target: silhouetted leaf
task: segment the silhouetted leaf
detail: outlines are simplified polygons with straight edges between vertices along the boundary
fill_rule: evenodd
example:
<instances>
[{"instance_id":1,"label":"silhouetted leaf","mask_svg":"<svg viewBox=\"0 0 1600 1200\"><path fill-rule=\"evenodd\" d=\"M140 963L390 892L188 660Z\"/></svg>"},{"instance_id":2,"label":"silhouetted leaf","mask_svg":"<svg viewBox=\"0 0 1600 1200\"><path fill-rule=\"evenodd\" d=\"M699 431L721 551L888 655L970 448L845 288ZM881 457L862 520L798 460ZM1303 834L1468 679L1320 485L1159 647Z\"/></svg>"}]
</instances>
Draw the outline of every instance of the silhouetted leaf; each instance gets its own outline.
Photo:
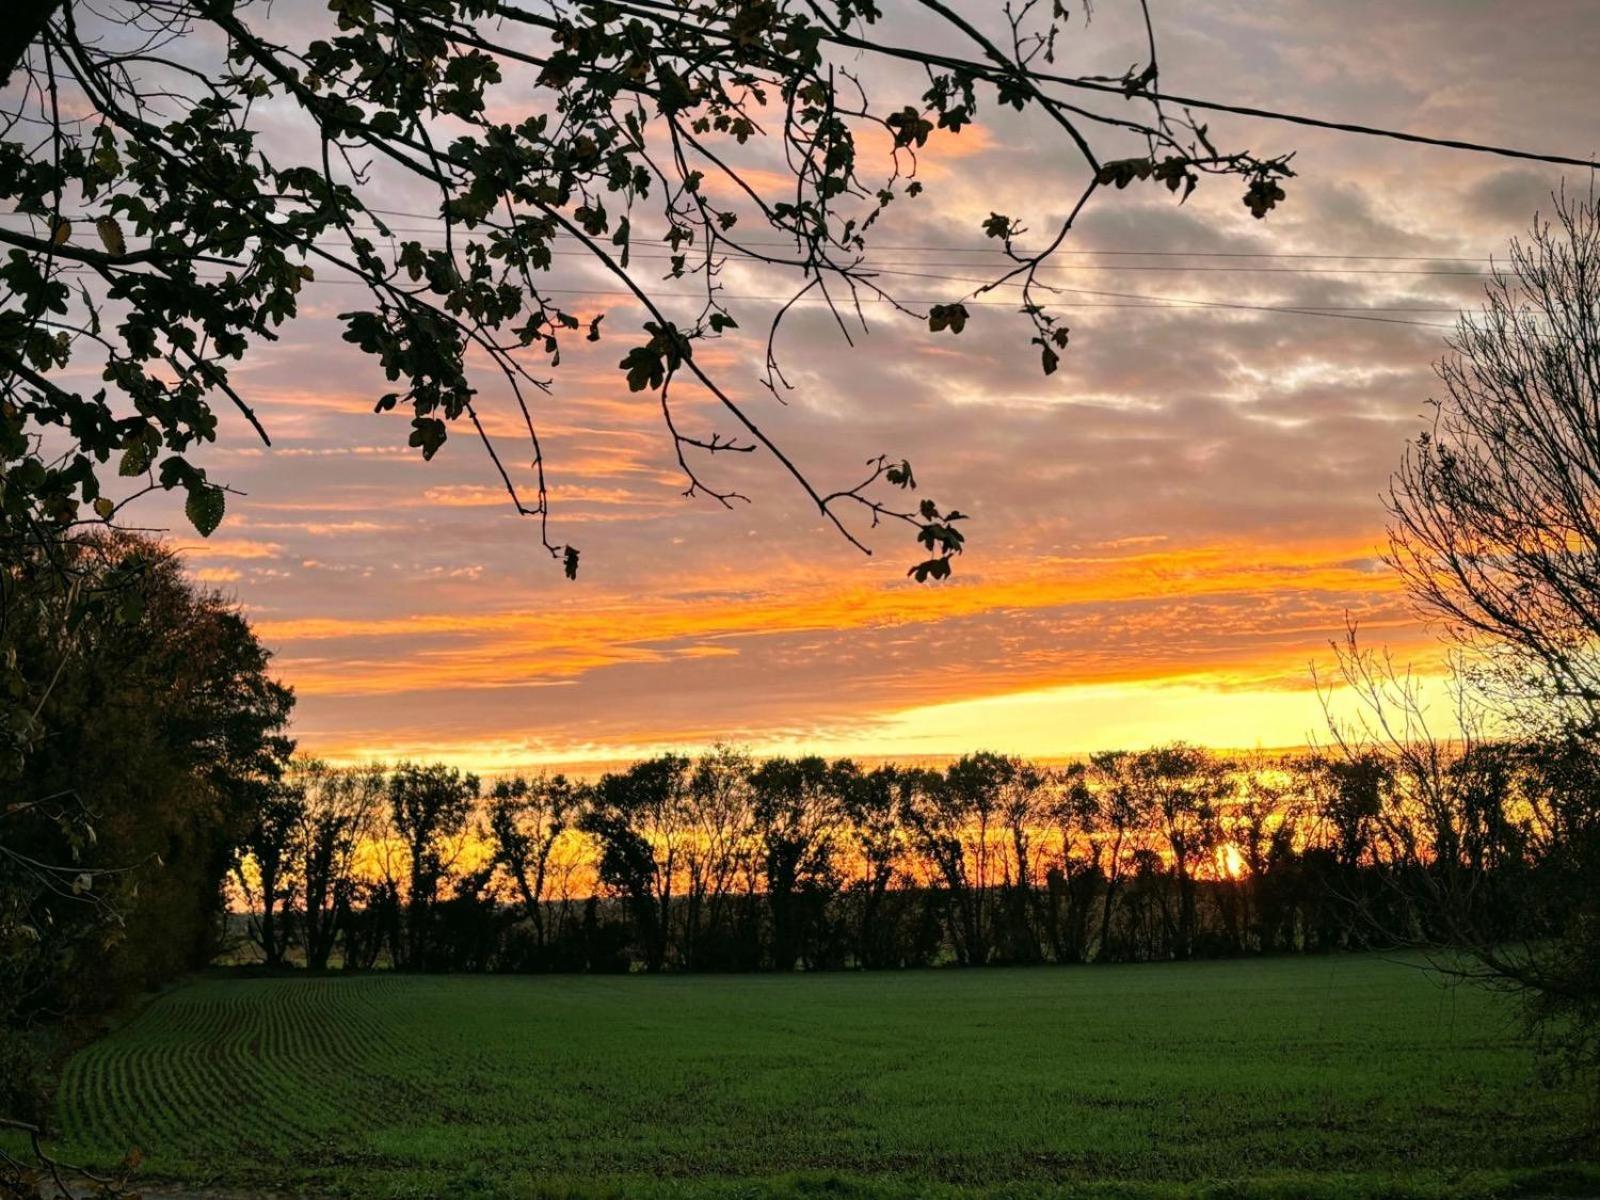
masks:
<instances>
[{"instance_id":1,"label":"silhouetted leaf","mask_svg":"<svg viewBox=\"0 0 1600 1200\"><path fill-rule=\"evenodd\" d=\"M221 523L225 510L225 498L222 488L215 485L201 484L190 489L185 506L186 515L197 532L203 537L209 537Z\"/></svg>"},{"instance_id":2,"label":"silhouetted leaf","mask_svg":"<svg viewBox=\"0 0 1600 1200\"><path fill-rule=\"evenodd\" d=\"M444 422L436 418L418 416L412 420L413 430L408 440L408 445L421 448L425 462L431 459L447 440L447 430Z\"/></svg>"},{"instance_id":3,"label":"silhouetted leaf","mask_svg":"<svg viewBox=\"0 0 1600 1200\"><path fill-rule=\"evenodd\" d=\"M956 303L947 305L933 305L929 311L929 327L932 332L938 332L948 329L954 334L960 334L964 328L969 315L967 310L963 304Z\"/></svg>"},{"instance_id":4,"label":"silhouetted leaf","mask_svg":"<svg viewBox=\"0 0 1600 1200\"><path fill-rule=\"evenodd\" d=\"M120 225L114 217L107 216L97 219L96 230L107 251L111 254L119 257L127 253L126 241Z\"/></svg>"},{"instance_id":5,"label":"silhouetted leaf","mask_svg":"<svg viewBox=\"0 0 1600 1200\"><path fill-rule=\"evenodd\" d=\"M153 454L148 443L142 440L133 443L125 449L119 463L119 475L126 477L135 477L146 473L152 464Z\"/></svg>"},{"instance_id":6,"label":"silhouetted leaf","mask_svg":"<svg viewBox=\"0 0 1600 1200\"><path fill-rule=\"evenodd\" d=\"M1258 177L1252 181L1242 201L1256 219L1261 219L1280 202L1285 199L1286 194L1277 181L1266 177Z\"/></svg>"}]
</instances>

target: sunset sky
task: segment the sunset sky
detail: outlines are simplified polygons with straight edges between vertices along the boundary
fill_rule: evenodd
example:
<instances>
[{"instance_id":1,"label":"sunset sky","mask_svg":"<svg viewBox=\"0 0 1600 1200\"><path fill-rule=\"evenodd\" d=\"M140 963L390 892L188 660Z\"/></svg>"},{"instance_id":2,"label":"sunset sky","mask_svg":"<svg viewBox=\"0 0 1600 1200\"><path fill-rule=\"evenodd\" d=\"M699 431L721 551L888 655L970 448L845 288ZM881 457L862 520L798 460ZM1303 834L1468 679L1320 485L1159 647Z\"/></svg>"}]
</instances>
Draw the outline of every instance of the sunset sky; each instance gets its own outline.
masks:
<instances>
[{"instance_id":1,"label":"sunset sky","mask_svg":"<svg viewBox=\"0 0 1600 1200\"><path fill-rule=\"evenodd\" d=\"M1004 304L979 308L958 340L870 308L871 335L848 347L823 310L803 307L779 342L795 391L783 408L758 386L765 328L783 281L734 264L724 276L743 330L702 356L822 487L851 483L876 453L909 457L927 494L973 515L953 581L920 587L904 577L916 549L900 531L868 531L869 559L831 533L769 458L706 468L755 499L735 512L686 498L655 397L629 394L617 366L640 319L581 259L563 259L551 282L579 314L608 313L601 342L571 344L540 407L553 502L552 539L582 548L580 579L569 584L507 503L480 448L463 427L430 465L406 448L408 420L371 412L384 381L338 334L355 289L326 278L306 291L306 317L237 375L275 439L269 451L231 421L205 464L243 493L209 542L171 526L194 571L238 598L299 696L295 730L304 748L338 758L436 756L483 770L616 758L725 740L767 750L936 755L981 748L1045 755L1180 739L1233 747L1298 745L1324 724L1310 672L1350 613L1370 638L1428 666L1439 656L1382 564L1382 487L1426 407L1446 325L1481 293L1483 271L1563 179L1557 169L1218 115L1210 135L1223 148L1298 152L1286 203L1264 223L1249 216L1237 180L1208 181L1183 208L1151 184L1099 196L1053 273L1074 333L1057 375L1043 379L1024 323ZM1598 150L1600 30L1591 1L1153 0L1166 90L1582 157ZM955 300L979 269L982 219L999 209L1042 231L1061 218L1085 179L1061 140L1032 120L992 120L936 143L923 165L927 192L879 227L874 257L906 299ZM1059 68L1117 74L1142 56L1122 0L1100 0L1088 31L1075 22ZM886 108L917 99L915 76L869 63L866 76ZM397 227L429 228L427 195L385 196ZM1149 307L1145 297L1340 311L1340 316L1206 306ZM641 258L633 270L668 297L689 288L653 280L664 264ZM511 416L485 377L486 400L506 429ZM892 15L888 28L914 41L917 27Z\"/></svg>"}]
</instances>

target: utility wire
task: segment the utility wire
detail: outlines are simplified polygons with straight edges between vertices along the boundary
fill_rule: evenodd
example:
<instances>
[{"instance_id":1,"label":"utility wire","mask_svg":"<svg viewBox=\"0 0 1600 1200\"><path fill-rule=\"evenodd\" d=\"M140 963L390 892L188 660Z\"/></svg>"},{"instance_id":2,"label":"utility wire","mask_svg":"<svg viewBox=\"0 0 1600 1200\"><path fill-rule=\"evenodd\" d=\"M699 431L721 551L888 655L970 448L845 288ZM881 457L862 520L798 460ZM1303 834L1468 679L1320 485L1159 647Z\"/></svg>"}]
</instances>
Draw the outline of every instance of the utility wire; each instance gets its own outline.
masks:
<instances>
[{"instance_id":1,"label":"utility wire","mask_svg":"<svg viewBox=\"0 0 1600 1200\"><path fill-rule=\"evenodd\" d=\"M1426 135L1356 123L1319 118L1296 113L1142 89L1131 91L1120 83L1083 79L1027 68L1026 78L1035 83L1044 82L1118 97L1125 100L1142 100L1332 131L1508 158L1593 169L1600 165L1593 157L1588 159L1529 151L1500 145ZM927 51L912 51L830 30L825 39L835 44L924 64L935 62L952 69L967 71L992 83L1012 77L1015 73L1010 67Z\"/></svg>"},{"instance_id":2,"label":"utility wire","mask_svg":"<svg viewBox=\"0 0 1600 1200\"><path fill-rule=\"evenodd\" d=\"M1266 252L1105 249L1083 247L1057 249L1051 256L1091 256L1157 258L1218 258L1227 259L1388 261L1401 262L1459 262L1492 263L1493 257L1438 254L1409 255L1319 252ZM969 254L1004 256L1004 251L996 246L945 245L930 243L873 244L871 248L879 251ZM442 225L434 224L427 226L388 226L389 232L442 236ZM763 248L794 248L793 241L748 239L740 238L741 245ZM369 212L426 220L439 220L425 213L369 208ZM0 218L42 223L43 219L13 212L0 214ZM360 233L378 233L376 226L355 225ZM90 222L92 217L81 214L68 218L75 222ZM558 232L555 236L561 241L573 240L569 234ZM631 257L643 257L637 252Z\"/></svg>"},{"instance_id":3,"label":"utility wire","mask_svg":"<svg viewBox=\"0 0 1600 1200\"><path fill-rule=\"evenodd\" d=\"M1051 302L1051 306L1064 309L1127 308L1180 310L1187 309L1212 309L1283 314L1369 322L1446 330L1455 328L1454 324L1369 315L1389 311L1416 311L1447 312L1455 309L1360 309L1308 306L1258 304L1084 289L1054 287L1048 290L1061 294L1119 301L1115 303L1072 301ZM589 297L633 297L626 289L552 287L539 289L542 295L567 295ZM733 302L784 302L792 300L792 294L727 294L718 292L718 300ZM302 287L333 286L367 286L362 280L320 278L305 282ZM705 293L679 292L657 292L652 295L659 300L705 300ZM987 283L960 277L909 272L883 272L951 282ZM967 300L969 306L1016 308L1016 302L1000 300ZM898 302L912 307L944 302L939 299L895 298ZM859 297L860 304L886 304L892 301L877 297ZM798 302L809 304L827 304L825 297L806 296ZM63 267L67 271L92 274L86 267ZM203 282L220 281L224 276L197 276ZM1000 286L1020 288L1021 283L1008 283Z\"/></svg>"},{"instance_id":4,"label":"utility wire","mask_svg":"<svg viewBox=\"0 0 1600 1200\"><path fill-rule=\"evenodd\" d=\"M1099 249L1091 247L1061 248L1051 255L1087 256L1092 255L1150 257L1245 258L1390 261L1451 262L1494 262L1491 256L1431 255L1404 255L1320 252L1268 252ZM873 248L882 251L941 252L1004 255L1004 251L996 245L950 246L927 243L873 244ZM367 211L381 215L437 222L443 219L437 214L369 207ZM794 240L761 240L740 238L741 244L763 248L794 248ZM392 227L396 232L437 233L442 227L436 224L420 227ZM558 232L557 237L565 239L571 235Z\"/></svg>"},{"instance_id":5,"label":"utility wire","mask_svg":"<svg viewBox=\"0 0 1600 1200\"><path fill-rule=\"evenodd\" d=\"M1045 263L1040 270L1094 272L1273 274L1317 275L1369 275L1492 279L1492 273L1472 270L1443 270L1355 267L1218 266L1205 265L1141 264ZM949 262L922 260L865 260L851 265L850 270L869 273L885 268L908 266L972 269L986 265L975 261ZM726 261L778 266L757 255L727 246L717 251L713 258ZM651 250L630 252L630 261L670 262L678 255ZM550 250L552 256L593 258L587 250ZM344 241L336 239L316 239L314 245L346 245ZM994 264L998 267L1012 265L1012 260L1004 259ZM699 261L691 254L691 263ZM882 269L885 274L897 273Z\"/></svg>"}]
</instances>

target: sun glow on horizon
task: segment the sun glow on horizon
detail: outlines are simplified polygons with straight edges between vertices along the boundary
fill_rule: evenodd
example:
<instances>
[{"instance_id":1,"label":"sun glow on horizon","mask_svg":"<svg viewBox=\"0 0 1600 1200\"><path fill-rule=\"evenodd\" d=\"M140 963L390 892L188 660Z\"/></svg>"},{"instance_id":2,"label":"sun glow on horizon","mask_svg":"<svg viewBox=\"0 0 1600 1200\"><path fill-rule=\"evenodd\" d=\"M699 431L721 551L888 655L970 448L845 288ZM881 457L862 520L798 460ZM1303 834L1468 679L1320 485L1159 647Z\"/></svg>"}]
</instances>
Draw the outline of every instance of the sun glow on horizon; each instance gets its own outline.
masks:
<instances>
[{"instance_id":1,"label":"sun glow on horizon","mask_svg":"<svg viewBox=\"0 0 1600 1200\"><path fill-rule=\"evenodd\" d=\"M1234 880L1241 879L1249 873L1249 867L1242 849L1233 842L1227 842L1217 847L1215 854L1216 868L1220 876Z\"/></svg>"},{"instance_id":2,"label":"sun glow on horizon","mask_svg":"<svg viewBox=\"0 0 1600 1200\"><path fill-rule=\"evenodd\" d=\"M914 707L852 723L769 737L713 729L696 736L559 744L528 737L378 738L344 741L309 730L303 735L303 748L337 765L417 759L437 760L486 776L559 769L576 774L596 774L619 765L665 753L695 755L718 743L737 745L759 758L813 754L874 760L949 760L980 749L1035 759L1066 759L1108 749L1136 749L1178 741L1229 752L1283 750L1330 742L1330 720L1346 725L1359 718L1359 704L1342 686L1318 691L1307 668L1303 686L1284 678L1253 682L1230 676L1202 675L1119 684L1069 685ZM1442 717L1437 733L1450 736L1448 679L1436 662L1418 671L1415 677L1425 704Z\"/></svg>"}]
</instances>

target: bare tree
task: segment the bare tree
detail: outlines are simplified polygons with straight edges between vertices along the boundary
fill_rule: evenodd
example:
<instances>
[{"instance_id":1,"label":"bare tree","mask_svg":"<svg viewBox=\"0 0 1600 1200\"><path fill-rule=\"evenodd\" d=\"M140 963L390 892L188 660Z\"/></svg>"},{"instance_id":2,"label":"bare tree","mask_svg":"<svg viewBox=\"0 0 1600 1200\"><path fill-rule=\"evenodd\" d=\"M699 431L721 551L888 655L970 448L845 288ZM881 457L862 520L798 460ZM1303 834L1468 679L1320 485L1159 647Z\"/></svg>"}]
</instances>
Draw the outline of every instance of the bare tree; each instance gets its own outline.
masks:
<instances>
[{"instance_id":1,"label":"bare tree","mask_svg":"<svg viewBox=\"0 0 1600 1200\"><path fill-rule=\"evenodd\" d=\"M1002 775L998 808L1005 835L999 852L1001 911L996 922L996 941L1006 961L1035 962L1043 956L1041 936L1046 922L1040 886L1043 882L1045 853L1042 843L1051 823L1055 784L1050 772L1022 759L1003 759L1010 767Z\"/></svg>"},{"instance_id":2,"label":"bare tree","mask_svg":"<svg viewBox=\"0 0 1600 1200\"><path fill-rule=\"evenodd\" d=\"M772 920L772 961L779 970L789 970L814 946L824 907L840 884L834 862L835 843L844 823L839 777L822 758L808 755L797 759L777 758L767 760L753 773L754 811L761 835L767 897Z\"/></svg>"},{"instance_id":3,"label":"bare tree","mask_svg":"<svg viewBox=\"0 0 1600 1200\"><path fill-rule=\"evenodd\" d=\"M1383 778L1360 806L1372 832L1372 867L1384 885L1382 894L1360 896L1360 917L1374 935L1431 949L1440 968L1521 995L1533 1025L1579 1065L1600 1066L1600 914L1593 882L1600 874L1600 759L1578 739L1515 742L1489 737L1491 715L1474 692L1458 687L1446 719L1430 708L1419 677L1386 654L1359 646L1353 626L1337 646L1342 680L1356 704L1355 716L1329 722L1346 759Z\"/></svg>"},{"instance_id":4,"label":"bare tree","mask_svg":"<svg viewBox=\"0 0 1600 1200\"><path fill-rule=\"evenodd\" d=\"M1496 709L1530 733L1558 732L1591 741L1600 736L1600 198L1592 190L1582 198L1558 194L1552 220L1536 218L1528 239L1512 241L1507 264L1490 283L1481 311L1462 318L1437 371L1445 395L1433 401L1432 427L1412 441L1389 490L1389 556L1421 609L1467 652L1463 664Z\"/></svg>"},{"instance_id":5,"label":"bare tree","mask_svg":"<svg viewBox=\"0 0 1600 1200\"><path fill-rule=\"evenodd\" d=\"M668 965L674 896L682 873L684 848L692 838L689 815L690 760L670 754L633 764L626 772L605 774L592 791L591 802L580 818L579 827L598 844L597 874L600 882L627 904L633 916L646 969L655 974Z\"/></svg>"},{"instance_id":6,"label":"bare tree","mask_svg":"<svg viewBox=\"0 0 1600 1200\"><path fill-rule=\"evenodd\" d=\"M950 922L951 939L958 959L963 965L983 965L989 961L993 947L993 904L1006 861L1005 828L1001 805L1024 763L992 753L983 752L963 757L911 795L904 811L913 847L931 868L930 874L944 890L951 909Z\"/></svg>"},{"instance_id":7,"label":"bare tree","mask_svg":"<svg viewBox=\"0 0 1600 1200\"><path fill-rule=\"evenodd\" d=\"M685 842L683 857L685 874L684 955L687 965L698 966L706 963L705 937L731 939L731 900L742 862L755 853L754 814L751 780L753 765L746 753L720 744L696 760L687 797L691 835Z\"/></svg>"},{"instance_id":8,"label":"bare tree","mask_svg":"<svg viewBox=\"0 0 1600 1200\"><path fill-rule=\"evenodd\" d=\"M551 855L556 843L575 819L579 792L562 774L538 776L530 780L519 776L496 782L489 794L489 832L496 863L511 880L534 932L535 946L543 952L549 940L545 908L549 890Z\"/></svg>"},{"instance_id":9,"label":"bare tree","mask_svg":"<svg viewBox=\"0 0 1600 1200\"><path fill-rule=\"evenodd\" d=\"M1105 883L1104 846L1100 838L1101 816L1099 800L1090 785L1088 763L1072 763L1055 774L1054 791L1045 813L1054 826L1058 852L1047 873L1047 927L1057 961L1075 963L1086 962L1091 946L1090 925L1093 905Z\"/></svg>"},{"instance_id":10,"label":"bare tree","mask_svg":"<svg viewBox=\"0 0 1600 1200\"><path fill-rule=\"evenodd\" d=\"M249 938L260 950L266 967L282 966L292 937L292 904L300 892L295 849L296 836L304 817L304 793L290 780L272 785L265 793L242 840L234 868L235 877L247 904Z\"/></svg>"},{"instance_id":11,"label":"bare tree","mask_svg":"<svg viewBox=\"0 0 1600 1200\"><path fill-rule=\"evenodd\" d=\"M432 925L442 887L464 848L464 835L479 788L479 778L439 763L424 765L400 763L388 777L387 791L392 825L401 842L406 868L405 938L394 943L398 965L410 968L425 967L432 950Z\"/></svg>"},{"instance_id":12,"label":"bare tree","mask_svg":"<svg viewBox=\"0 0 1600 1200\"><path fill-rule=\"evenodd\" d=\"M1180 743L1136 753L1133 759L1133 785L1145 796L1144 810L1153 814L1164 840L1177 893L1177 911L1168 913L1163 900L1163 911L1170 923L1172 951L1180 959L1192 957L1197 929L1197 874L1212 846L1216 804L1227 788L1224 765L1203 749Z\"/></svg>"},{"instance_id":13,"label":"bare tree","mask_svg":"<svg viewBox=\"0 0 1600 1200\"><path fill-rule=\"evenodd\" d=\"M1240 868L1238 945L1264 953L1293 947L1294 930L1285 927L1287 915L1278 899L1282 881L1278 876L1284 865L1294 860L1298 840L1303 834L1303 819L1306 800L1300 792L1307 776L1303 760L1267 756L1257 753L1240 764L1236 781L1238 790L1229 811L1221 819L1221 835L1236 851Z\"/></svg>"},{"instance_id":14,"label":"bare tree","mask_svg":"<svg viewBox=\"0 0 1600 1200\"><path fill-rule=\"evenodd\" d=\"M325 970L342 924L349 919L356 901L358 857L362 847L371 839L386 787L384 768L375 764L359 768L335 769L317 760L301 760L292 766L288 780L301 793L300 824L297 840L303 944L308 970Z\"/></svg>"},{"instance_id":15,"label":"bare tree","mask_svg":"<svg viewBox=\"0 0 1600 1200\"><path fill-rule=\"evenodd\" d=\"M853 856L855 877L849 888L856 901L855 922L855 956L857 965L871 967L888 965L895 961L896 946L888 910L891 889L899 878L907 848L902 812L918 785L919 772L888 765L865 771L849 760L839 760L833 767L845 819L845 843Z\"/></svg>"},{"instance_id":16,"label":"bare tree","mask_svg":"<svg viewBox=\"0 0 1600 1200\"><path fill-rule=\"evenodd\" d=\"M1535 218L1529 237L1511 243L1508 266L1495 276L1480 312L1463 318L1438 371L1446 395L1435 402L1433 426L1411 445L1390 489L1390 556L1420 607L1452 637L1476 696L1464 703L1462 725L1476 741L1491 724L1542 740L1515 796L1516 812L1504 808L1515 773L1502 748L1481 747L1469 736L1445 768L1437 754L1395 745L1391 757L1419 793L1429 828L1389 835L1401 853L1430 859L1410 876L1431 916L1472 952L1483 974L1527 993L1535 1015L1566 1026L1569 1047L1592 1062L1600 1059L1600 921L1593 880L1600 874L1600 470L1600 197L1592 186L1583 196L1557 193L1551 219ZM1352 634L1344 665L1375 709L1372 661L1357 655ZM1512 900L1502 894L1512 854L1539 866ZM1525 936L1508 937L1495 905L1514 905ZM1413 692L1388 697L1413 724L1418 710Z\"/></svg>"},{"instance_id":17,"label":"bare tree","mask_svg":"<svg viewBox=\"0 0 1600 1200\"><path fill-rule=\"evenodd\" d=\"M1118 899L1127 879L1133 854L1144 848L1145 831L1151 817L1147 796L1134 784L1135 755L1126 751L1106 751L1091 755L1087 775L1098 800L1098 807L1102 817L1099 834L1100 845L1104 845L1107 877L1099 931L1098 954L1104 958L1110 953L1113 925Z\"/></svg>"}]
</instances>

